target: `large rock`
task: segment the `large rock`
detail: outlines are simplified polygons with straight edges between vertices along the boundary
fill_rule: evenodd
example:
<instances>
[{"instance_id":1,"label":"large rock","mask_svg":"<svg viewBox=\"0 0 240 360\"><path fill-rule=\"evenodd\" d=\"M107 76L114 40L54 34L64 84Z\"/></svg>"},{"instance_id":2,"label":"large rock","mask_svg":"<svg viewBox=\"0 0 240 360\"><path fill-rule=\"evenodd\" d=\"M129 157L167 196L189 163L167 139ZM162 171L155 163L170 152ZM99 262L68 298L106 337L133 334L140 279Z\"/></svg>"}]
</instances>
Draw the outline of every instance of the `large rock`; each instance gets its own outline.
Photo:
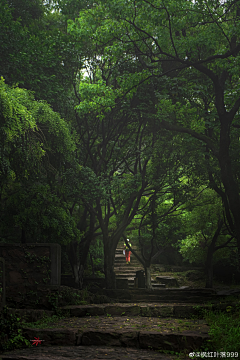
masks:
<instances>
[{"instance_id":1,"label":"large rock","mask_svg":"<svg viewBox=\"0 0 240 360\"><path fill-rule=\"evenodd\" d=\"M179 287L179 285L177 281L178 280L172 277L166 276L156 276L156 280L160 283L162 284L166 284L168 286Z\"/></svg>"}]
</instances>

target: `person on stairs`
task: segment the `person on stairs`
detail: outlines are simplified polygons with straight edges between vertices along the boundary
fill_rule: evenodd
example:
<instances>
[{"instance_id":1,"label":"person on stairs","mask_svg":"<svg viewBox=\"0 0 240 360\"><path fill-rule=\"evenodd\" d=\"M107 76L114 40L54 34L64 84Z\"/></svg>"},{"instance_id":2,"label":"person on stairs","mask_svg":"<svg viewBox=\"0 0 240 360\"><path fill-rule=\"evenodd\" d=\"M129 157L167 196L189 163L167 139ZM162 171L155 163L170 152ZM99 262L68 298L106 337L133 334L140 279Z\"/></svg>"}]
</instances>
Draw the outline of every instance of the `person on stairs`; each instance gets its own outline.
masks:
<instances>
[{"instance_id":1,"label":"person on stairs","mask_svg":"<svg viewBox=\"0 0 240 360\"><path fill-rule=\"evenodd\" d=\"M127 265L128 264L130 264L130 259L131 251L129 249L126 244L124 244L124 248L126 260ZM128 244L131 246L131 242L130 244L129 239L127 239Z\"/></svg>"}]
</instances>

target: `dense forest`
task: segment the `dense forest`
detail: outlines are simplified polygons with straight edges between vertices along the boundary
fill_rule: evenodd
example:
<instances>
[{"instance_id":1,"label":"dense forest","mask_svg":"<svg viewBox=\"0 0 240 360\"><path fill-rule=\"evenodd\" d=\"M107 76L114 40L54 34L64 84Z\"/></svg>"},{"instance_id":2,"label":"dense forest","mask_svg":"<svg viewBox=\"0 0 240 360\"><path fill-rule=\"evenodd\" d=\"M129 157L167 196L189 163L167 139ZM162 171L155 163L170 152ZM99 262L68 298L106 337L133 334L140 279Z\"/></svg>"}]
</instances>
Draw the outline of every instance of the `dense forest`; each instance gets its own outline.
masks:
<instances>
[{"instance_id":1,"label":"dense forest","mask_svg":"<svg viewBox=\"0 0 240 360\"><path fill-rule=\"evenodd\" d=\"M78 284L89 259L102 266L107 288L115 288L114 259L117 244L128 238L144 250L141 260L147 272L153 260L170 248L186 262L206 267L206 287L213 287L213 265L217 262L234 266L237 275L240 262L240 77L240 0L95 0L48 0L0 0L0 197L0 243L35 243L58 242L62 247L62 252Z\"/></svg>"}]
</instances>

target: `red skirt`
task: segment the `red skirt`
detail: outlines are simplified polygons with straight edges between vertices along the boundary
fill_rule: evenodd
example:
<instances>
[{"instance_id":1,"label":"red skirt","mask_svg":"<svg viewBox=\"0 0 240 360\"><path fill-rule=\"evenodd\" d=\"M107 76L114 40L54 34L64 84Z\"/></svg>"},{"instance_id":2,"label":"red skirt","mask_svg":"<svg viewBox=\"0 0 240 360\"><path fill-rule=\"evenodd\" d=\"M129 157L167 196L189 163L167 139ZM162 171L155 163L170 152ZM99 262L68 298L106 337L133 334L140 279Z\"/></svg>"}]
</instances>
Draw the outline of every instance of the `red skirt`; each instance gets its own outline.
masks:
<instances>
[{"instance_id":1,"label":"red skirt","mask_svg":"<svg viewBox=\"0 0 240 360\"><path fill-rule=\"evenodd\" d=\"M125 250L125 252L126 262L130 262L130 259L131 251Z\"/></svg>"}]
</instances>

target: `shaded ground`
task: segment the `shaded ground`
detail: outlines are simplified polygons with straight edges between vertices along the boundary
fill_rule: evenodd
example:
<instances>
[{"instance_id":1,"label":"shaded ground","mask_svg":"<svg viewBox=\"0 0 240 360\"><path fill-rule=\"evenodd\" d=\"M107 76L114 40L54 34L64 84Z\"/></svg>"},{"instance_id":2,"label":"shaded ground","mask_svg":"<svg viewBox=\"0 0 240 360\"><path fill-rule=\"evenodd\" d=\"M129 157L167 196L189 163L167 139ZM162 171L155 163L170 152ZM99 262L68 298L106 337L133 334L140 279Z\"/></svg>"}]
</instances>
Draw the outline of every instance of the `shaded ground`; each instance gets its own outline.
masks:
<instances>
[{"instance_id":1,"label":"shaded ground","mask_svg":"<svg viewBox=\"0 0 240 360\"><path fill-rule=\"evenodd\" d=\"M171 355L163 354L150 350L139 349L129 348L111 347L103 346L93 346L89 347L83 346L79 346L75 347L71 346L64 346L42 347L38 346L30 349L24 349L10 352L5 355L0 355L0 359L5 360L5 359L24 360L41 360L45 359L58 360L64 360L68 359L73 360L83 359L96 360L174 360L178 357ZM184 360L190 359L185 356Z\"/></svg>"}]
</instances>

